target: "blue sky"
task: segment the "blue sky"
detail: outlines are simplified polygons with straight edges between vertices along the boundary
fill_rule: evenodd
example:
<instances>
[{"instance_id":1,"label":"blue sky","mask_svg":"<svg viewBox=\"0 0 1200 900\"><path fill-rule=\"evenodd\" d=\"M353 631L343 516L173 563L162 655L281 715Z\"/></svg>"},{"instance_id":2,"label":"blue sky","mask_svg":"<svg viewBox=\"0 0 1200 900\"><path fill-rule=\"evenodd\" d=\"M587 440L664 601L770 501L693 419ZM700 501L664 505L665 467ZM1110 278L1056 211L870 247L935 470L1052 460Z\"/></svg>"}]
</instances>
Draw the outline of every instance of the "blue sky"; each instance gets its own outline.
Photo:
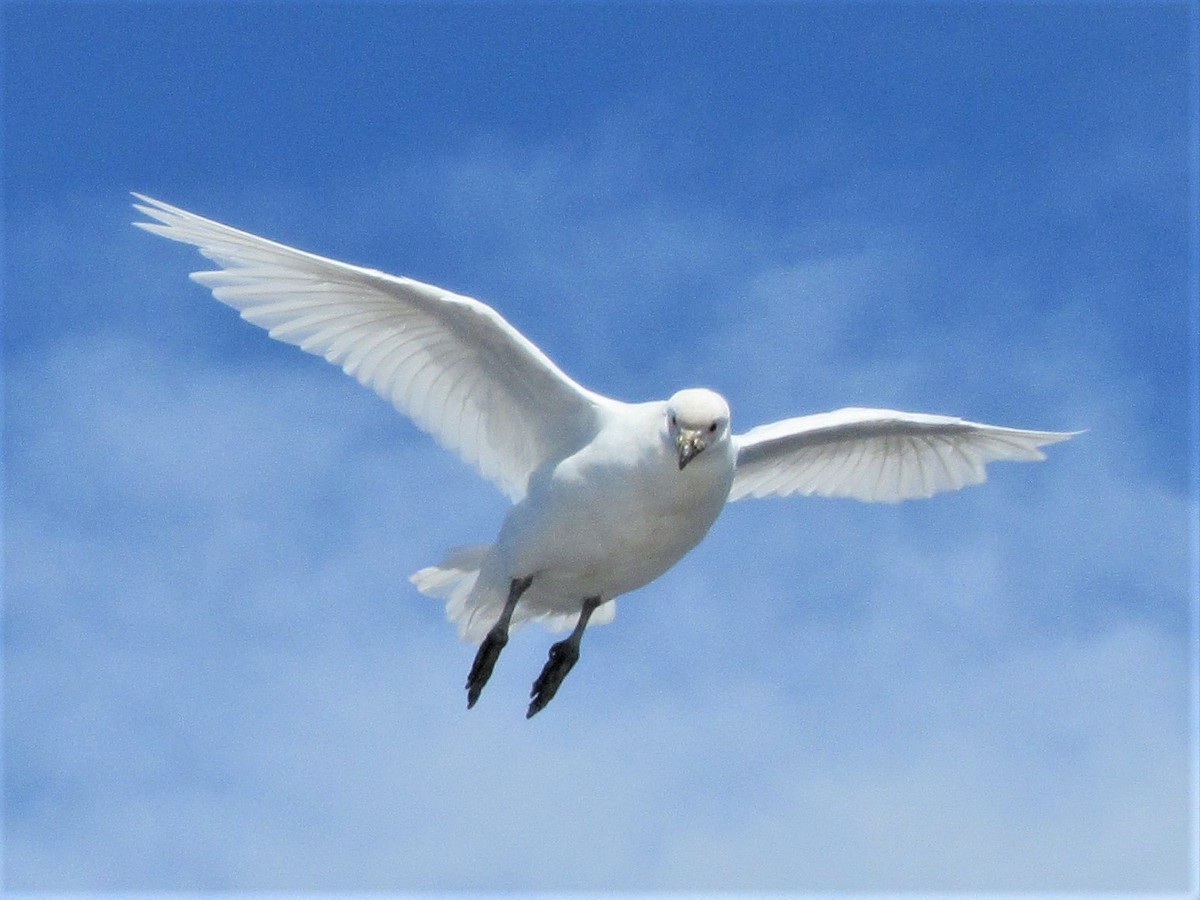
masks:
<instances>
[{"instance_id":1,"label":"blue sky","mask_svg":"<svg viewBox=\"0 0 1200 900\"><path fill-rule=\"evenodd\" d=\"M5 398L4 885L10 891L240 890L1183 891L1195 887L1194 484L1195 274L1189 264L1190 131L1189 8L1182 4L542 4L5 4L4 9ZM1091 429L1037 465L995 465L985 486L898 507L804 498L731 504L701 547L658 582L620 601L616 622L589 632L582 659L547 712L526 722L524 699L552 638L533 627L516 633L477 709L466 712L462 684L474 653L405 578L455 545L490 540L506 510L500 494L334 367L268 339L187 280L199 256L131 228L130 189L306 249L433 282L490 302L584 385L626 400L656 399L684 385L711 385L731 399L735 428L846 405L891 406L1036 429Z\"/></svg>"}]
</instances>

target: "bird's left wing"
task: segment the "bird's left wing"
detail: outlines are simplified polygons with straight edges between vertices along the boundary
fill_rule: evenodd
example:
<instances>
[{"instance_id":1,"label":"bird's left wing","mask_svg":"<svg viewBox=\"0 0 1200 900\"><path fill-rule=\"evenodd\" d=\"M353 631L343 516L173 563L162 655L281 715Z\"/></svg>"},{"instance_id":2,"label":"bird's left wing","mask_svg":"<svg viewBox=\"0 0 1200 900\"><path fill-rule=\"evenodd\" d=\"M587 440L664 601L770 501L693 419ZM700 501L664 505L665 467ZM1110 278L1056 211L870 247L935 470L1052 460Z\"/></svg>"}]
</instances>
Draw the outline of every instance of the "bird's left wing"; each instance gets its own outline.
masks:
<instances>
[{"instance_id":1,"label":"bird's left wing","mask_svg":"<svg viewBox=\"0 0 1200 900\"><path fill-rule=\"evenodd\" d=\"M212 289L215 298L238 310L245 319L268 330L270 336L325 358L375 391L492 480L515 501L524 495L530 474L548 460L564 457L594 437L602 409L618 402L583 389L488 305L431 285L318 256L250 234L135 193L137 209L155 221L134 223L150 232L194 246L221 269L193 273L191 278Z\"/></svg>"},{"instance_id":2,"label":"bird's left wing","mask_svg":"<svg viewBox=\"0 0 1200 900\"><path fill-rule=\"evenodd\" d=\"M952 417L875 409L848 408L832 412L794 418L760 426L734 438L738 460L730 499L801 493L889 502L922 497L985 481L985 464L999 460L1044 460L1040 446L1071 438L1075 433L1029 431L982 424Z\"/></svg>"}]
</instances>

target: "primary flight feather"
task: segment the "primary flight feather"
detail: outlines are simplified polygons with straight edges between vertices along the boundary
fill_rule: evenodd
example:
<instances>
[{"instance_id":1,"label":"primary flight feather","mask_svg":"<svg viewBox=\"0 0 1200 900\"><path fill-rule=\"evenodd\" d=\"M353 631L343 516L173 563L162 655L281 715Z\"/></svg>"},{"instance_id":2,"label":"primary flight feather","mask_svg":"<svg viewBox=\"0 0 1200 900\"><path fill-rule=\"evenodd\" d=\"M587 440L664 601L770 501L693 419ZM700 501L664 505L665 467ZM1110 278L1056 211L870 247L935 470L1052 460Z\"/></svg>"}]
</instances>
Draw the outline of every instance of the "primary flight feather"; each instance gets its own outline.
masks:
<instances>
[{"instance_id":1,"label":"primary flight feather","mask_svg":"<svg viewBox=\"0 0 1200 900\"><path fill-rule=\"evenodd\" d=\"M569 637L554 644L545 667L533 686L527 717L545 707L576 660L585 627L612 619L615 598L660 576L702 539L727 500L800 493L894 502L983 482L989 461L1044 459L1040 446L1067 439L1071 433L1010 429L945 416L856 408L789 419L732 434L727 401L707 388L682 389L666 401L630 404L582 388L488 305L434 286L307 253L227 226L137 193L137 209L151 220L134 223L141 229L194 246L220 268L190 276L271 336L326 359L371 388L496 484L514 503L493 545L458 548L441 564L421 570L411 579L422 592L443 600L462 637L481 643L467 682L469 707L477 701L514 623L537 618L553 628L574 627Z\"/></svg>"}]
</instances>

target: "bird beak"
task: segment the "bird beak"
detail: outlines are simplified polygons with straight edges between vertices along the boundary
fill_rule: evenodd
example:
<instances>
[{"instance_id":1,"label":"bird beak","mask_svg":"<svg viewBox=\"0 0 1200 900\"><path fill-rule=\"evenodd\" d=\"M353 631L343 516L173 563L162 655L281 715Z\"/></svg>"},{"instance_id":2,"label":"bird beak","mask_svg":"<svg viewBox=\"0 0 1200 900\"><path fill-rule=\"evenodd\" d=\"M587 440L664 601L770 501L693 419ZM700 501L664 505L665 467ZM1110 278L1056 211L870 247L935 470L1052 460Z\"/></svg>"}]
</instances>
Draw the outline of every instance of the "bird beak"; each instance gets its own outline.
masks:
<instances>
[{"instance_id":1,"label":"bird beak","mask_svg":"<svg viewBox=\"0 0 1200 900\"><path fill-rule=\"evenodd\" d=\"M700 431L681 429L676 439L676 444L678 456L678 468L682 471L689 462L705 449L706 445L705 439Z\"/></svg>"}]
</instances>

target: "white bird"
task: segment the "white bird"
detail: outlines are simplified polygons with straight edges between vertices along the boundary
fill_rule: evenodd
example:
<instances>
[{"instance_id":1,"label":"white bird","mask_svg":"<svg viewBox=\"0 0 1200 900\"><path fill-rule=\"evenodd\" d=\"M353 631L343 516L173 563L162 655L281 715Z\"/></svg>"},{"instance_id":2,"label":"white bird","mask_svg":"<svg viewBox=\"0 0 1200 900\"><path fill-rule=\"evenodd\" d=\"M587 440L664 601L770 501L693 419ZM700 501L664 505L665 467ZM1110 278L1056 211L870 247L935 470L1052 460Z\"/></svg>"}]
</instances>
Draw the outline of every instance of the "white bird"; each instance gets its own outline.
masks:
<instances>
[{"instance_id":1,"label":"white bird","mask_svg":"<svg viewBox=\"0 0 1200 900\"><path fill-rule=\"evenodd\" d=\"M667 400L626 404L579 386L490 306L435 286L318 256L241 231L136 193L137 209L154 221L134 224L169 239L193 245L220 268L190 276L273 337L326 359L371 388L498 486L514 502L493 545L456 548L443 563L416 572L410 579L422 593L444 600L462 638L481 643L467 682L468 708L475 704L514 625L533 618L572 633L551 647L548 661L533 686L527 718L546 706L577 659L584 628L613 619L614 599L661 576L702 539L728 500L775 495L813 494L892 502L984 482L991 460L1043 460L1039 447L1075 434L999 427L946 416L856 408L783 420L733 435L728 404L719 394L705 388L682 389Z\"/></svg>"}]
</instances>

